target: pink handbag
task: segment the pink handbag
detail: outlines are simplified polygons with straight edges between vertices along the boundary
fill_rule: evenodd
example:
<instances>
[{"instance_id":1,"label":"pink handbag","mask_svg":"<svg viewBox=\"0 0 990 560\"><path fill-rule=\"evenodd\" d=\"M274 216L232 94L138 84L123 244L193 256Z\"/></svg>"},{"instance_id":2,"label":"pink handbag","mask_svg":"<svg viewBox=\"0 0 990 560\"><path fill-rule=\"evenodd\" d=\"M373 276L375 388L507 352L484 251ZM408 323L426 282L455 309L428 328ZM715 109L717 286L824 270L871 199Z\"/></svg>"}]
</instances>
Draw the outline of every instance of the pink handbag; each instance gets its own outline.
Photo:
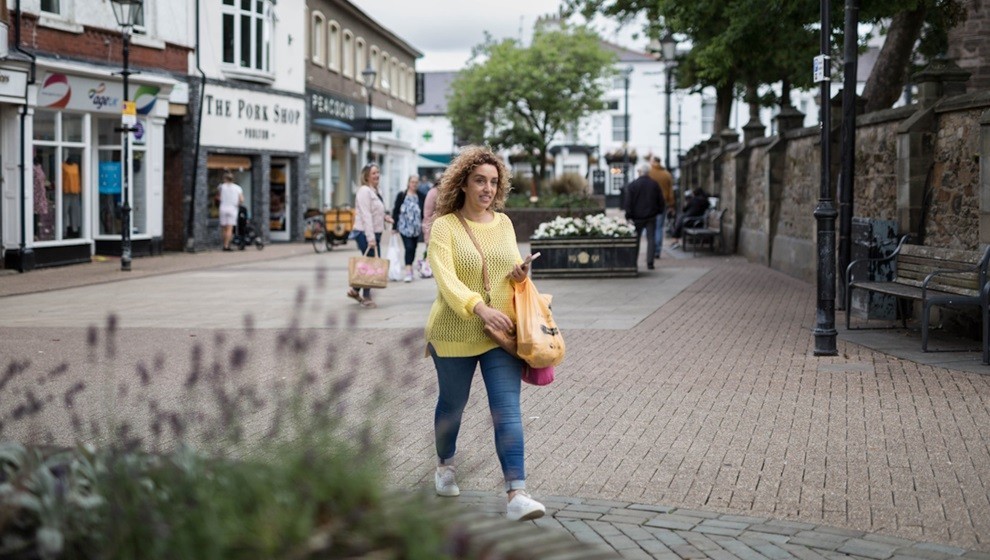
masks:
<instances>
[{"instance_id":1,"label":"pink handbag","mask_svg":"<svg viewBox=\"0 0 990 560\"><path fill-rule=\"evenodd\" d=\"M541 368L536 368L532 367L527 364L524 364L522 374L522 381L534 385L541 386L550 384L554 379L554 366L550 366Z\"/></svg>"}]
</instances>

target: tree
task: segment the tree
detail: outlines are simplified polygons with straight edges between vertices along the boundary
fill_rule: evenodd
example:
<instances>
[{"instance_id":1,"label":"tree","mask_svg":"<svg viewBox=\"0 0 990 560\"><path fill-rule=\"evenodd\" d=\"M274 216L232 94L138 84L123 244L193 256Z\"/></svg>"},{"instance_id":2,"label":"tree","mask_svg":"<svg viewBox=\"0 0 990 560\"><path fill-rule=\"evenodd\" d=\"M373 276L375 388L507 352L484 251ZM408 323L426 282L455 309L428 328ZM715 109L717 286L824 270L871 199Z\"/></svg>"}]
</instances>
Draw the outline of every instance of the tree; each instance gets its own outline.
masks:
<instances>
[{"instance_id":1,"label":"tree","mask_svg":"<svg viewBox=\"0 0 990 560\"><path fill-rule=\"evenodd\" d=\"M810 59L818 52L815 26L820 20L820 0L565 0L565 13L581 12L586 18L598 13L627 23L641 14L647 18L646 33L656 38L663 29L684 35L692 44L692 49L682 60L677 72L679 83L684 87L714 87L717 93L716 126L723 126L727 121L737 82L744 84L749 92L760 86L783 82L786 87L810 88ZM963 18L962 0L861 0L861 22L877 24L889 22L888 45L881 51L864 93L870 110L886 108L898 99L909 75L909 65L917 56L930 57L945 50L947 30ZM832 0L833 44L842 45L843 1Z\"/></svg>"},{"instance_id":2,"label":"tree","mask_svg":"<svg viewBox=\"0 0 990 560\"><path fill-rule=\"evenodd\" d=\"M577 126L581 118L605 109L604 100L608 78L613 75L614 55L601 47L599 37L586 27L570 27L565 25L558 29L537 28L530 46L525 47L513 38L495 42L489 37L474 49L474 55L468 67L460 72L451 85L448 112L457 137L469 143L487 143L497 149L518 148L529 157L540 178L545 177L547 149L556 134Z\"/></svg>"}]
</instances>

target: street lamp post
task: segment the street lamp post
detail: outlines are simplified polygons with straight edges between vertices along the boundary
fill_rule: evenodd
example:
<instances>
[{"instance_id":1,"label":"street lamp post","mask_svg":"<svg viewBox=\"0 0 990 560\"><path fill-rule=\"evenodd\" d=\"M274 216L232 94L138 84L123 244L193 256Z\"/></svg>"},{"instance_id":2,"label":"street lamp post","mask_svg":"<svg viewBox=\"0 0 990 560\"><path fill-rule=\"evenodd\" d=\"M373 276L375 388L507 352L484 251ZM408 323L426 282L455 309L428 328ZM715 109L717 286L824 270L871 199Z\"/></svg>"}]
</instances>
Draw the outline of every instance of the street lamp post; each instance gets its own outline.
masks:
<instances>
[{"instance_id":1,"label":"street lamp post","mask_svg":"<svg viewBox=\"0 0 990 560\"><path fill-rule=\"evenodd\" d=\"M371 141L372 91L376 80L377 74L369 62L367 66L362 72L364 82L368 96L367 110L366 127L366 140L369 162L372 156Z\"/></svg>"},{"instance_id":2,"label":"street lamp post","mask_svg":"<svg viewBox=\"0 0 990 560\"><path fill-rule=\"evenodd\" d=\"M628 184L629 158L629 94L630 76L633 70L632 66L627 66L622 70L622 74L624 81L624 131L623 154L623 188Z\"/></svg>"},{"instance_id":3,"label":"street lamp post","mask_svg":"<svg viewBox=\"0 0 990 560\"><path fill-rule=\"evenodd\" d=\"M117 23L122 29L123 57L123 69L121 73L123 81L123 121L119 131L123 133L123 152L121 158L122 163L121 234L121 271L130 271L132 258L131 241L131 235L130 178L129 174L130 148L130 134L137 129L133 124L134 111L129 101L129 75L133 72L129 71L129 53L131 32L133 28L140 20L143 9L143 0L111 0L111 4Z\"/></svg>"},{"instance_id":4,"label":"street lamp post","mask_svg":"<svg viewBox=\"0 0 990 560\"><path fill-rule=\"evenodd\" d=\"M813 213L817 223L817 304L813 354L817 356L830 356L837 355L835 320L835 300L836 284L835 225L837 214L832 198L830 165L831 161L830 100L830 34L831 30L830 13L830 0L820 0L821 23L820 40L820 55L815 63L816 71L815 80L820 84L821 170L819 201Z\"/></svg>"},{"instance_id":5,"label":"street lamp post","mask_svg":"<svg viewBox=\"0 0 990 560\"><path fill-rule=\"evenodd\" d=\"M671 114L673 87L672 89L673 70L676 65L676 56L677 42L674 38L672 33L668 30L660 40L653 38L647 48L665 63L665 83L664 87L665 101L665 155L664 164L669 171L673 169L671 157Z\"/></svg>"}]
</instances>

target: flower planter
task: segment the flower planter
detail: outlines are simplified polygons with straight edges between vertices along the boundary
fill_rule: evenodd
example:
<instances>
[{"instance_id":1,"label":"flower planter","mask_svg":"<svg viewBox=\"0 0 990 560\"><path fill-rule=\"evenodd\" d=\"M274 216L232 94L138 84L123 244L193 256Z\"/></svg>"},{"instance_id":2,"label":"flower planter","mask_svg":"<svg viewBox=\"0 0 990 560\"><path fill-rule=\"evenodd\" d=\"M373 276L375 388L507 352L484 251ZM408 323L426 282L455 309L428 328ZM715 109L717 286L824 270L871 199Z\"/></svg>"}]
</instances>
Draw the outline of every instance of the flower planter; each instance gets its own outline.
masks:
<instances>
[{"instance_id":1,"label":"flower planter","mask_svg":"<svg viewBox=\"0 0 990 560\"><path fill-rule=\"evenodd\" d=\"M638 275L637 263L638 255L636 239L631 237L605 238L578 237L570 238L531 239L530 248L532 252L541 252L541 257L532 262L532 277L536 279L547 278L634 277Z\"/></svg>"}]
</instances>

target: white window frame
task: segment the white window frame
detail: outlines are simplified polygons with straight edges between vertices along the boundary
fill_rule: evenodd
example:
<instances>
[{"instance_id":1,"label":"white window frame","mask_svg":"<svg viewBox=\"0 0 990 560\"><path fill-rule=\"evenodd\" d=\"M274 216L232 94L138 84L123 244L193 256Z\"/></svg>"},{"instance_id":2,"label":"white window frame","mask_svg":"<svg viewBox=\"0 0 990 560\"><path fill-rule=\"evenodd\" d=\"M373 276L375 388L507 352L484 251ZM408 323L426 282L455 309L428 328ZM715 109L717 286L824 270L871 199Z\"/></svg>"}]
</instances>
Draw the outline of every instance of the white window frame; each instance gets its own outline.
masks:
<instances>
[{"instance_id":1,"label":"white window frame","mask_svg":"<svg viewBox=\"0 0 990 560\"><path fill-rule=\"evenodd\" d=\"M376 73L376 78L375 82L372 86L373 89L379 89L379 82L381 70L380 67L380 51L378 47L373 44L370 49L370 53L368 61L371 67Z\"/></svg>"},{"instance_id":2,"label":"white window frame","mask_svg":"<svg viewBox=\"0 0 990 560\"><path fill-rule=\"evenodd\" d=\"M322 13L318 11L314 11L311 16L310 29L310 56L313 63L321 66L326 64L326 53L328 42L325 37L326 29L326 19Z\"/></svg>"},{"instance_id":3,"label":"white window frame","mask_svg":"<svg viewBox=\"0 0 990 560\"><path fill-rule=\"evenodd\" d=\"M391 88L391 76L389 75L390 63L390 56L384 49L381 54L381 61L379 65L379 71L377 77L377 81L378 89L383 92L389 92Z\"/></svg>"},{"instance_id":4,"label":"white window frame","mask_svg":"<svg viewBox=\"0 0 990 560\"><path fill-rule=\"evenodd\" d=\"M342 59L342 72L345 77L355 79L354 58L354 34L348 29L344 29L343 32ZM358 70L358 76L361 70Z\"/></svg>"},{"instance_id":5,"label":"white window frame","mask_svg":"<svg viewBox=\"0 0 990 560\"><path fill-rule=\"evenodd\" d=\"M612 140L614 142L624 142L626 129L619 123L624 123L624 127L628 127L628 115L624 114L612 114L611 130Z\"/></svg>"},{"instance_id":6,"label":"white window frame","mask_svg":"<svg viewBox=\"0 0 990 560\"><path fill-rule=\"evenodd\" d=\"M65 4L69 1L67 0L48 0L49 2L53 2L57 5L55 10L46 10L44 7L46 0L40 0L39 5L39 10L41 14L48 15L52 15L60 17L66 17L66 8Z\"/></svg>"},{"instance_id":7,"label":"white window frame","mask_svg":"<svg viewBox=\"0 0 990 560\"><path fill-rule=\"evenodd\" d=\"M327 68L332 71L337 72L341 72L341 28L338 22L334 20L330 20L327 25L327 39L328 43L327 47Z\"/></svg>"},{"instance_id":8,"label":"white window frame","mask_svg":"<svg viewBox=\"0 0 990 560\"><path fill-rule=\"evenodd\" d=\"M367 63L366 50L366 41L361 37L357 37L355 40L355 65L356 73L361 73L365 68Z\"/></svg>"},{"instance_id":9,"label":"white window frame","mask_svg":"<svg viewBox=\"0 0 990 560\"><path fill-rule=\"evenodd\" d=\"M241 79L273 84L275 76L272 68L274 36L274 0L256 0L252 0L249 11L242 10L240 0L234 0L230 5L225 1L221 3L221 56L224 74ZM241 51L242 38L241 33L243 18L250 18L250 51L247 66L241 64L245 57ZM224 59L223 46L226 40L226 33L224 21L229 16L233 18L232 39L233 43L232 56L233 60ZM255 9L259 1L261 2L262 12L258 13ZM258 31L258 23L261 23L260 38Z\"/></svg>"}]
</instances>

